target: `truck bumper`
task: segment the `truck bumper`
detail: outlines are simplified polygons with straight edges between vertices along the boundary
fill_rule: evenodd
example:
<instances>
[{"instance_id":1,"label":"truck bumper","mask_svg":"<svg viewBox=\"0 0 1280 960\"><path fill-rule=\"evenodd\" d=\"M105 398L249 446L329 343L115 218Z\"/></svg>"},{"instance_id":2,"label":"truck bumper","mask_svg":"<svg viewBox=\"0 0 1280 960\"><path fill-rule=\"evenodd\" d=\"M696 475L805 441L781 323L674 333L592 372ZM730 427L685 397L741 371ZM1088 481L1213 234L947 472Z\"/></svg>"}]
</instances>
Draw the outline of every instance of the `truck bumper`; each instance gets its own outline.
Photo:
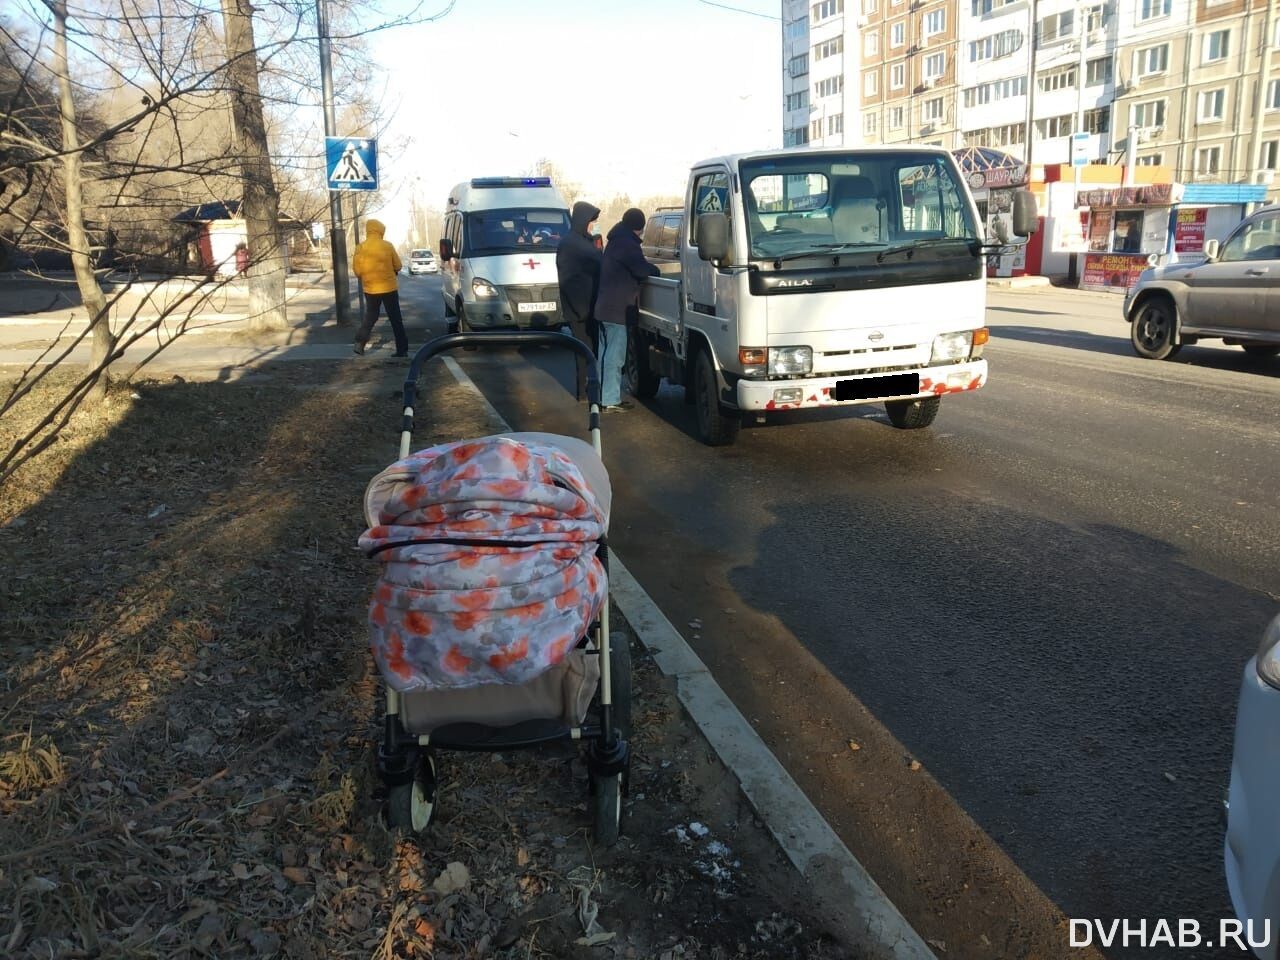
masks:
<instances>
[{"instance_id":1,"label":"truck bumper","mask_svg":"<svg viewBox=\"0 0 1280 960\"><path fill-rule=\"evenodd\" d=\"M985 384L987 377L987 360L977 360L888 374L873 373L786 380L765 381L741 379L737 384L737 404L739 409L751 411L777 411L872 403L888 400L911 399L977 390ZM907 383L908 392L900 392L904 384L897 377L918 375L918 382Z\"/></svg>"}]
</instances>

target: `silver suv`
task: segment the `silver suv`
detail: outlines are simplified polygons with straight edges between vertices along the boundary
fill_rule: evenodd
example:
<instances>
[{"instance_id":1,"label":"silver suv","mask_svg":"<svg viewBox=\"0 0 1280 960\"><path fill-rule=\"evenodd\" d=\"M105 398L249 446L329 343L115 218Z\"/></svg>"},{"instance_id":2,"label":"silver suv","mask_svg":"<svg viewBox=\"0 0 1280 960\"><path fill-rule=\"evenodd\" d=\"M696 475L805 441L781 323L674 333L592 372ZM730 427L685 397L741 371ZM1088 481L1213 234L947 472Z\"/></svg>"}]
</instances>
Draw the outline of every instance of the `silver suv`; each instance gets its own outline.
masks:
<instances>
[{"instance_id":1,"label":"silver suv","mask_svg":"<svg viewBox=\"0 0 1280 960\"><path fill-rule=\"evenodd\" d=\"M1240 345L1250 356L1273 357L1280 353L1280 204L1261 209L1242 221L1220 248L1216 239L1206 242L1204 262L1171 264L1145 270L1125 298L1124 314L1131 327L1131 343L1141 357L1159 360L1172 358L1182 346L1203 339L1223 339L1227 344Z\"/></svg>"}]
</instances>

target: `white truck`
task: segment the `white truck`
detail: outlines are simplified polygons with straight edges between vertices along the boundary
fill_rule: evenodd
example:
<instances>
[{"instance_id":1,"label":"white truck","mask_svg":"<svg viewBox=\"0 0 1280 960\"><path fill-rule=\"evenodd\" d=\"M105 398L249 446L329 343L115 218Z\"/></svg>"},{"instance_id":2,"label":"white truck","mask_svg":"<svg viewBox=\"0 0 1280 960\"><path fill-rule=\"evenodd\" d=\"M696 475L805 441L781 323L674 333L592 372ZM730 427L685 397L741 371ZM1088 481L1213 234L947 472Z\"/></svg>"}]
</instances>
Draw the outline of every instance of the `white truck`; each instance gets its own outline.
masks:
<instances>
[{"instance_id":1,"label":"white truck","mask_svg":"<svg viewBox=\"0 0 1280 960\"><path fill-rule=\"evenodd\" d=\"M985 256L1026 239L1037 227L1034 197L1024 190L1013 195L1013 237L984 238L976 207L954 158L942 148L914 147L790 150L728 156L700 162L690 170L678 260L642 286L638 321L632 329L626 371L629 390L640 399L655 395L662 379L685 387L686 400L695 405L700 437L713 446L732 442L744 415L758 420L786 411L883 401L892 425L909 430L931 424L944 395L976 390L986 382Z\"/></svg>"}]
</instances>

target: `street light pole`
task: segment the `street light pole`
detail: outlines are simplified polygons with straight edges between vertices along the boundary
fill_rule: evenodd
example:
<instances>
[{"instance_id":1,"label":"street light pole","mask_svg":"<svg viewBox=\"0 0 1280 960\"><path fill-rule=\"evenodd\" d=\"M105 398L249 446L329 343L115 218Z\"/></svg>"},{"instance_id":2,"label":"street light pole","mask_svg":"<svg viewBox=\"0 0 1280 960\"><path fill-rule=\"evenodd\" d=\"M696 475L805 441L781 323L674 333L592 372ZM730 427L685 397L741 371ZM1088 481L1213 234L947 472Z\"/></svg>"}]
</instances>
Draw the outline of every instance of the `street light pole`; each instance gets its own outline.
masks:
<instances>
[{"instance_id":1,"label":"street light pole","mask_svg":"<svg viewBox=\"0 0 1280 960\"><path fill-rule=\"evenodd\" d=\"M337 323L344 326L349 323L350 289L347 268L346 235L340 192L329 191L330 217L330 239L335 297L335 312ZM336 117L333 88L327 0L316 0L325 136L329 137L336 136Z\"/></svg>"}]
</instances>

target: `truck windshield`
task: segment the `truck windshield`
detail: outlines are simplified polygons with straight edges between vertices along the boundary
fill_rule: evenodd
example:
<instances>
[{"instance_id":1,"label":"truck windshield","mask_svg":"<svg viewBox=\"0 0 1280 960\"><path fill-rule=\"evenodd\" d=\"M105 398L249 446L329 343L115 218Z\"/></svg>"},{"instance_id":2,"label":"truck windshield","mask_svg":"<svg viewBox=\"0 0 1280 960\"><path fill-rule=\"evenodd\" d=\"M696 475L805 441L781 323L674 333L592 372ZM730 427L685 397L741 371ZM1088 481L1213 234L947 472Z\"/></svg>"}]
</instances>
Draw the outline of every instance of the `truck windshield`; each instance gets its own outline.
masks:
<instances>
[{"instance_id":1,"label":"truck windshield","mask_svg":"<svg viewBox=\"0 0 1280 960\"><path fill-rule=\"evenodd\" d=\"M463 251L466 256L475 257L530 252L536 249L551 251L556 249L561 239L569 233L570 225L568 211L556 209L524 209L513 208L470 212L466 216L466 237Z\"/></svg>"},{"instance_id":2,"label":"truck windshield","mask_svg":"<svg viewBox=\"0 0 1280 960\"><path fill-rule=\"evenodd\" d=\"M888 248L910 248L921 241L920 254L952 256L947 240L975 248L978 239L969 203L950 159L936 153L907 150L846 155L814 153L743 161L740 167L751 259L796 259L808 255L875 256Z\"/></svg>"}]
</instances>

